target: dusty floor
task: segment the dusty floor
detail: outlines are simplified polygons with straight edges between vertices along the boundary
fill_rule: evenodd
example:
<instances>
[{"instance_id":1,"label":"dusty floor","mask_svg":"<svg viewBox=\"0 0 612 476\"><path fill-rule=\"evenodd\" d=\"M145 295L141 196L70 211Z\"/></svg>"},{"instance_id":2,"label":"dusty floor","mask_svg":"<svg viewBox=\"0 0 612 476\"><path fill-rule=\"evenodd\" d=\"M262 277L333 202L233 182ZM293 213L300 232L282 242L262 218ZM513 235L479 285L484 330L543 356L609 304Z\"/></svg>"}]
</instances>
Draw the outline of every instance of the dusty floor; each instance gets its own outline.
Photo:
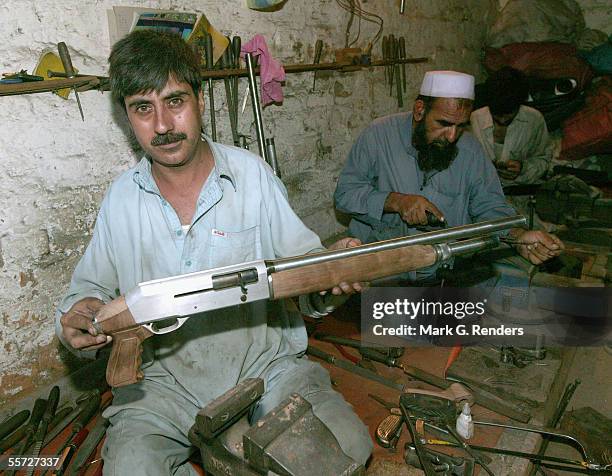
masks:
<instances>
[{"instance_id":1,"label":"dusty floor","mask_svg":"<svg viewBox=\"0 0 612 476\"><path fill-rule=\"evenodd\" d=\"M563 387L578 378L581 382L569 404L568 410L589 406L598 411L608 418L612 417L612 408L610 404L612 396L612 355L603 347L597 348L579 348L576 352ZM355 408L357 413L368 426L374 440L374 432L378 424L389 413L386 409L371 399L368 394L374 394L388 401L396 401L400 393L375 382L367 381L360 377L322 362L329 370L336 387ZM394 452L376 445L368 469L368 475L385 476L424 474L419 470L410 467L404 462L403 453L404 444L410 440L405 429ZM449 351L447 348L429 348L407 349L401 361L436 375L442 375ZM358 321L354 308L352 312L337 313L333 317L322 320L316 327L317 332L328 333L359 340ZM480 427L470 443L480 445L495 446L501 434L499 429ZM435 389L419 382L413 382L398 369L389 369L377 362L374 366L378 373L391 378L397 382ZM573 459L578 458L579 454L572 447L561 444L551 444L546 454ZM482 408L475 407L474 418L484 420L505 420L501 416ZM311 344L339 358L343 358L332 344L311 339ZM359 357L359 354L346 346L345 351ZM556 474L582 474L558 470ZM550 475L555 473L548 470Z\"/></svg>"}]
</instances>

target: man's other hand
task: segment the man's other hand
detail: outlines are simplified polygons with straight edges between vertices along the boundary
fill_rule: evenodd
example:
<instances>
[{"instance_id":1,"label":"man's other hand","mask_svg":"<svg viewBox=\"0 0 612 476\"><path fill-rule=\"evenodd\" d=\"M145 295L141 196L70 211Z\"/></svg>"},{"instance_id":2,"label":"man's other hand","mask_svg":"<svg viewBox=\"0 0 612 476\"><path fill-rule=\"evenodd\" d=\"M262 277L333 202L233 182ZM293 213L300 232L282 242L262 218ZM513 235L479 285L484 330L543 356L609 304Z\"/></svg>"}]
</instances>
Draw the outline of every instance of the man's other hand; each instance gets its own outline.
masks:
<instances>
[{"instance_id":1,"label":"man's other hand","mask_svg":"<svg viewBox=\"0 0 612 476\"><path fill-rule=\"evenodd\" d=\"M537 265L561 254L565 248L564 244L559 238L544 231L529 230L531 231L524 231L520 234L513 237L518 241L516 247L520 255L531 262L533 264Z\"/></svg>"},{"instance_id":2,"label":"man's other hand","mask_svg":"<svg viewBox=\"0 0 612 476\"><path fill-rule=\"evenodd\" d=\"M499 167L498 170L500 177L510 180L516 179L520 174L522 170L522 162L515 160L509 160L500 164L504 167Z\"/></svg>"},{"instance_id":3,"label":"man's other hand","mask_svg":"<svg viewBox=\"0 0 612 476\"><path fill-rule=\"evenodd\" d=\"M96 350L106 345L112 340L111 336L98 334L93 326L92 322L96 312L105 304L100 299L89 297L81 300L75 303L66 314L63 314L60 320L62 327L62 334L65 341L75 349L86 351Z\"/></svg>"},{"instance_id":4,"label":"man's other hand","mask_svg":"<svg viewBox=\"0 0 612 476\"><path fill-rule=\"evenodd\" d=\"M427 210L441 221L444 221L444 216L440 210L431 202L423 196L419 195L404 194L393 192L388 196L384 207L385 211L395 212L399 214L403 221L410 225L428 225Z\"/></svg>"},{"instance_id":5,"label":"man's other hand","mask_svg":"<svg viewBox=\"0 0 612 476\"><path fill-rule=\"evenodd\" d=\"M361 292L365 288L365 283L358 282L350 284L345 282L341 282L336 286L332 290L332 294L336 295L347 294L352 294L357 292ZM360 240L356 238L349 237L341 239L333 244L327 249L332 250L337 250L354 247L358 246L362 244ZM325 290L320 294L324 294L327 292Z\"/></svg>"}]
</instances>

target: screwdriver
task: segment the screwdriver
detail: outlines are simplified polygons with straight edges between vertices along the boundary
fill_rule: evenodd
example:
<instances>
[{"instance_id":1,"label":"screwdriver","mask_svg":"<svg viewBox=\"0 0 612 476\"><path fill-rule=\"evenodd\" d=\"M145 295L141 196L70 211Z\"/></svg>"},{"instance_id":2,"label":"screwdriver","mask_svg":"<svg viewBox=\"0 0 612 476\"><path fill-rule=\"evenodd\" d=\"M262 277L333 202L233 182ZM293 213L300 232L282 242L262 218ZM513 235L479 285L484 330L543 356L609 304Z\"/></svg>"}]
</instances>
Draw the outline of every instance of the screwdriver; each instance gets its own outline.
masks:
<instances>
[{"instance_id":1,"label":"screwdriver","mask_svg":"<svg viewBox=\"0 0 612 476\"><path fill-rule=\"evenodd\" d=\"M57 44L60 58L62 62L67 78L75 78L75 73L67 46L63 41ZM82 107L78 93L75 86L73 88L82 120L84 122L84 115Z\"/></svg>"},{"instance_id":2,"label":"screwdriver","mask_svg":"<svg viewBox=\"0 0 612 476\"><path fill-rule=\"evenodd\" d=\"M321 58L323 45L323 41L319 39L317 39L315 45L314 59L313 64L319 64ZM313 85L311 91L312 92L316 91L315 90L316 79L317 75L317 71L315 70L313 74Z\"/></svg>"}]
</instances>

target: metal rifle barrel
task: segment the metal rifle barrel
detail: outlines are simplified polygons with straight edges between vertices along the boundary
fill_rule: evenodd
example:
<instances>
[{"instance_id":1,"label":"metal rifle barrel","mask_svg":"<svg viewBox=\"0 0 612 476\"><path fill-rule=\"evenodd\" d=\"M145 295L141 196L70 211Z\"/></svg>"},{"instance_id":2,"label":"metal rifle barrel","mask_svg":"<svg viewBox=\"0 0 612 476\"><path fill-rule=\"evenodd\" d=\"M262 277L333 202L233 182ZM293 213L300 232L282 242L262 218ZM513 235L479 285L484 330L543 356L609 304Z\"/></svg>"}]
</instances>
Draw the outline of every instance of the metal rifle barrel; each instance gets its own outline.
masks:
<instances>
[{"instance_id":1,"label":"metal rifle barrel","mask_svg":"<svg viewBox=\"0 0 612 476\"><path fill-rule=\"evenodd\" d=\"M358 256L378 251L389 250L414 245L430 245L443 243L485 235L516 227L524 227L526 223L525 216L517 215L487 221L440 230L363 245L351 248L313 253L306 256L283 258L275 260L266 261L269 272L280 272L308 265L318 264L344 258ZM466 248L479 249L478 242L471 242L467 243L453 243L449 245L452 252L467 252Z\"/></svg>"},{"instance_id":2,"label":"metal rifle barrel","mask_svg":"<svg viewBox=\"0 0 612 476\"><path fill-rule=\"evenodd\" d=\"M265 139L258 92L257 87L256 76L254 71L252 54L246 53L245 57L248 74L250 92L254 118L256 125L256 130L259 152L262 158L269 163L265 147Z\"/></svg>"}]
</instances>

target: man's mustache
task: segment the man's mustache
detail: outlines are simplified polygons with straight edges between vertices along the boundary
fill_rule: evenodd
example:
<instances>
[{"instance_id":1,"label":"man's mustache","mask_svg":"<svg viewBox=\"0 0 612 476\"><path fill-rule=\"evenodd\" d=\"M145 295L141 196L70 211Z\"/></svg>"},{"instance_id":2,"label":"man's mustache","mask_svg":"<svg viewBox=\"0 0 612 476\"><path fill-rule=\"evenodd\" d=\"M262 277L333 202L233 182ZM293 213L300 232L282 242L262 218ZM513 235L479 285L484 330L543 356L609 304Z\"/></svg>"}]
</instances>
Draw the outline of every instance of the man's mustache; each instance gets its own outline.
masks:
<instances>
[{"instance_id":1,"label":"man's mustache","mask_svg":"<svg viewBox=\"0 0 612 476\"><path fill-rule=\"evenodd\" d=\"M166 134L160 134L155 136L151 143L152 146L156 146L165 145L177 142L181 140L187 139L187 135L184 133L172 133L170 132Z\"/></svg>"}]
</instances>

